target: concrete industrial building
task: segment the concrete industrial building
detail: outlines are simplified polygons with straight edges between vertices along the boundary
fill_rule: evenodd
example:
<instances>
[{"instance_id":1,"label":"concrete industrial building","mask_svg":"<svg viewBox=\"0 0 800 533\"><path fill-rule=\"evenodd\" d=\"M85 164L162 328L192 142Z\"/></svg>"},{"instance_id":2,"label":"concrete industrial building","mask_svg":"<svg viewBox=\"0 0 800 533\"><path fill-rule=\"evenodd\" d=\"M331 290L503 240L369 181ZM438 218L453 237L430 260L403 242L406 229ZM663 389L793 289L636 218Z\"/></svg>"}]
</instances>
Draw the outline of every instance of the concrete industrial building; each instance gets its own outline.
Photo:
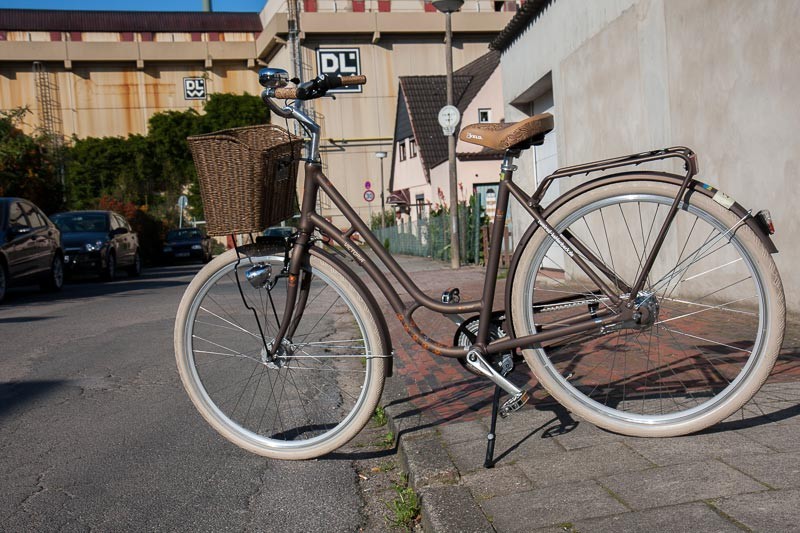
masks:
<instances>
[{"instance_id":1,"label":"concrete industrial building","mask_svg":"<svg viewBox=\"0 0 800 533\"><path fill-rule=\"evenodd\" d=\"M375 157L375 151L391 151L399 76L441 74L445 71L444 17L423 0L365 1L269 1L260 13L179 13L0 10L0 110L28 106L31 110L30 127L41 125L43 116L51 117L51 126L66 136L120 136L146 132L148 118L159 111L201 108L206 93L222 92L259 94L255 71L264 63L293 71L299 68L303 79L318 75L322 62L342 57L341 69L366 74L370 82L359 93L339 93L336 100L322 99L310 106L323 126L323 155L327 173L366 219L368 209L363 197L364 181L378 182L381 161ZM453 15L455 68L459 68L487 52L487 45L512 17L517 3L468 0L460 13ZM300 62L292 61L290 28L296 28ZM336 212L323 202L323 214L337 220Z\"/></svg>"}]
</instances>

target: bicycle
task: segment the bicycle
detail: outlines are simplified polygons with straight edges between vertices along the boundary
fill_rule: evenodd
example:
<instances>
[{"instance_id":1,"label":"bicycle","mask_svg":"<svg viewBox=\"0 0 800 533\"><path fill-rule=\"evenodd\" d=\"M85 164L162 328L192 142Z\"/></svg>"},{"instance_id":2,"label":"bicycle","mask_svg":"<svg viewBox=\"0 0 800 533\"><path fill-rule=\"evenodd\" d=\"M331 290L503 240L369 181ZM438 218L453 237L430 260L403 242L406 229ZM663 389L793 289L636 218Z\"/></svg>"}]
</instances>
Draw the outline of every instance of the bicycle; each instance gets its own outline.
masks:
<instances>
[{"instance_id":1,"label":"bicycle","mask_svg":"<svg viewBox=\"0 0 800 533\"><path fill-rule=\"evenodd\" d=\"M490 247L481 299L461 302L456 291L445 292L441 301L422 293L322 172L319 156L320 128L296 103L324 96L334 87L367 83L365 77L322 76L291 88L285 70L261 69L262 99L276 116L295 119L309 135L298 232L281 243L252 240L217 257L197 274L181 300L175 327L175 351L182 381L198 411L219 433L242 448L275 459L306 459L321 456L344 445L364 427L378 404L386 377L391 375L393 350L386 320L371 289L344 258L354 262L374 282L413 341L439 356L461 359L472 372L485 377L509 395L499 410L505 416L521 407L529 397L506 376L520 353L544 389L566 408L598 426L617 433L647 437L675 436L695 432L717 423L741 408L767 379L781 345L785 323L785 303L780 277L770 254L777 252L769 236L774 231L768 210L754 214L719 191L695 179L698 172L696 154L686 147L675 147L567 167L545 178L531 196L514 183L515 160L524 150L541 143L554 124L551 114L537 115L513 124L474 124L461 129L460 139L504 152L491 242L500 243L511 196L534 220L517 245L507 277L504 309L492 309L499 266L499 245ZM422 307L447 315L476 314L457 331L453 345L429 338L417 325L411 315ZM569 189L544 208L540 202L555 180L597 172L602 174ZM314 210L322 190L352 226L342 231ZM355 231L411 297L406 304L372 258L350 243ZM685 175L623 168L672 160L682 162Z\"/></svg>"}]
</instances>

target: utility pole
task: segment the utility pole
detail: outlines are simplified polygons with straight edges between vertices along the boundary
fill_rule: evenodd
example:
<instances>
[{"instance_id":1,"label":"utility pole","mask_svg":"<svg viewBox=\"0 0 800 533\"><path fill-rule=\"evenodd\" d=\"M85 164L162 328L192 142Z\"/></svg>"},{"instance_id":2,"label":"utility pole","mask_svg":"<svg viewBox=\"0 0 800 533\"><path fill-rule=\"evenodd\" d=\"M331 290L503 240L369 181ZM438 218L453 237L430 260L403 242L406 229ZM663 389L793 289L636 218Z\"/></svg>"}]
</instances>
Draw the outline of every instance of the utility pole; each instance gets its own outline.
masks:
<instances>
[{"instance_id":1,"label":"utility pole","mask_svg":"<svg viewBox=\"0 0 800 533\"><path fill-rule=\"evenodd\" d=\"M380 161L381 190L380 194L381 206L381 227L384 231L386 227L385 214L385 201L384 197L385 193L384 176L383 161L388 156L387 152L383 151L379 151L374 154Z\"/></svg>"},{"instance_id":2,"label":"utility pole","mask_svg":"<svg viewBox=\"0 0 800 533\"><path fill-rule=\"evenodd\" d=\"M454 130L459 118L457 108L455 113L451 112L444 114L450 117L449 122L455 117L455 124L452 124L453 131L448 134L449 186L451 238L451 268L456 269L460 268L460 261L458 217L458 193L455 150L456 146ZM463 0L440 0L433 2L434 7L445 14L446 20L445 44L446 52L446 90L447 105L445 109L452 108L454 104L453 85L452 31L452 23L451 19L452 13L458 11L463 5ZM443 114L440 113L440 120ZM449 120L445 116L445 121Z\"/></svg>"}]
</instances>

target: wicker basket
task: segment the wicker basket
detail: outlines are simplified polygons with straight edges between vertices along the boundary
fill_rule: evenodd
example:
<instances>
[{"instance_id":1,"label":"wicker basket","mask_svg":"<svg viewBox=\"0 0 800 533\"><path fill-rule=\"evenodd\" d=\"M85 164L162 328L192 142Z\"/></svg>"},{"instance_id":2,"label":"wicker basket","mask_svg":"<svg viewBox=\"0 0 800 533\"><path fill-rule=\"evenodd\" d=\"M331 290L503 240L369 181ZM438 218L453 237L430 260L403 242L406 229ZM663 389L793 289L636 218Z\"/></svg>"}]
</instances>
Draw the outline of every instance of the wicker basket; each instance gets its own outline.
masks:
<instances>
[{"instance_id":1,"label":"wicker basket","mask_svg":"<svg viewBox=\"0 0 800 533\"><path fill-rule=\"evenodd\" d=\"M206 220L206 232L211 235L225 235L258 232L292 216L296 211L296 184L302 139L275 125L259 125L230 129L208 134L189 137L188 141L198 175Z\"/></svg>"}]
</instances>

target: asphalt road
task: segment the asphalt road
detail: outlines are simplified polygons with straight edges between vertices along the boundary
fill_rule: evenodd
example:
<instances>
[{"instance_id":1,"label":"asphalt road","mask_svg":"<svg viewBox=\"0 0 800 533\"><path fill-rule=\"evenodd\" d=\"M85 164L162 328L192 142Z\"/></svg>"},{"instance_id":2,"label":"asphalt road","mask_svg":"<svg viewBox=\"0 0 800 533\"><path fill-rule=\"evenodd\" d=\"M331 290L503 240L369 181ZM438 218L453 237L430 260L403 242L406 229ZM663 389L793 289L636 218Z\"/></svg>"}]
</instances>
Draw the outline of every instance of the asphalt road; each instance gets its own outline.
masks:
<instances>
[{"instance_id":1,"label":"asphalt road","mask_svg":"<svg viewBox=\"0 0 800 533\"><path fill-rule=\"evenodd\" d=\"M171 332L180 295L199 266L188 265L146 270L141 278L102 283L88 280L67 284L58 295L40 293L37 288L12 289L0 311L0 530L15 531L151 530L164 531L357 531L365 522L352 456L345 452L322 460L302 462L277 462L249 454L228 443L207 426L190 403L180 383L174 361Z\"/></svg>"}]
</instances>

